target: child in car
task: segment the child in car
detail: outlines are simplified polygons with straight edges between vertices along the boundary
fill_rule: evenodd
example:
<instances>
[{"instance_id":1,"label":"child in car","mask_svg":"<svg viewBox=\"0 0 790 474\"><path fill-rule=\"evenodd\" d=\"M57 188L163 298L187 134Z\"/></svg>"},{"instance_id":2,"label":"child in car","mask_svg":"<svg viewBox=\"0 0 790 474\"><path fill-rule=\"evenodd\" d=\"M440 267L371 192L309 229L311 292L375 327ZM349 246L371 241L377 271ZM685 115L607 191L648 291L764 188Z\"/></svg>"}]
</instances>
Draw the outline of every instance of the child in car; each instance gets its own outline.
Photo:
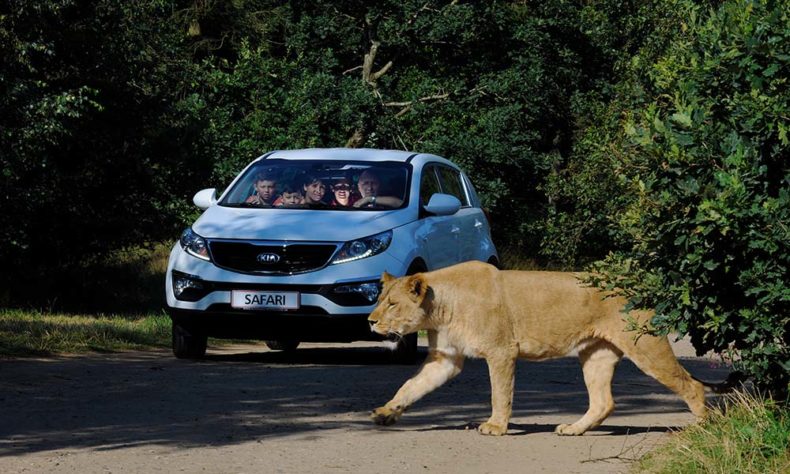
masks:
<instances>
[{"instance_id":1,"label":"child in car","mask_svg":"<svg viewBox=\"0 0 790 474\"><path fill-rule=\"evenodd\" d=\"M302 206L304 198L302 188L289 183L288 183L282 188L282 193L278 201L278 205L284 207L291 207Z\"/></svg>"},{"instance_id":2,"label":"child in car","mask_svg":"<svg viewBox=\"0 0 790 474\"><path fill-rule=\"evenodd\" d=\"M276 180L271 172L263 171L255 176L254 185L255 193L246 199L244 203L262 206L271 206L274 204L276 187Z\"/></svg>"}]
</instances>

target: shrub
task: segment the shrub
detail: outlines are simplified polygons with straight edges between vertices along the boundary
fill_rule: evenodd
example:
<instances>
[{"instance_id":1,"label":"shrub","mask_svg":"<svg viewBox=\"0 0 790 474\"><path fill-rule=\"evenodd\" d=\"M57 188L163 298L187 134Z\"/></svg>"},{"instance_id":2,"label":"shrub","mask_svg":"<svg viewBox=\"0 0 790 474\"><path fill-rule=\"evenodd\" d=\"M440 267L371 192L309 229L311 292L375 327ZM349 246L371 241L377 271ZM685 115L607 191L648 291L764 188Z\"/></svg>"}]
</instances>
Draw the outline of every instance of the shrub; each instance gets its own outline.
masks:
<instances>
[{"instance_id":1,"label":"shrub","mask_svg":"<svg viewBox=\"0 0 790 474\"><path fill-rule=\"evenodd\" d=\"M625 120L623 140L619 144L623 154L617 170L620 179L630 186L634 197L616 219L617 226L631 237L633 243L627 251L615 252L595 267L610 288L618 287L630 297L631 306L656 308L651 331L689 333L698 353L733 351L741 367L753 375L759 385L785 397L790 379L790 286L788 243L790 239L790 141L787 134L790 123L790 32L789 1L765 2L728 2L709 12L689 2L682 3L685 22L657 63L634 68L633 75L645 78L638 90L650 92L650 100L634 109Z\"/></svg>"}]
</instances>

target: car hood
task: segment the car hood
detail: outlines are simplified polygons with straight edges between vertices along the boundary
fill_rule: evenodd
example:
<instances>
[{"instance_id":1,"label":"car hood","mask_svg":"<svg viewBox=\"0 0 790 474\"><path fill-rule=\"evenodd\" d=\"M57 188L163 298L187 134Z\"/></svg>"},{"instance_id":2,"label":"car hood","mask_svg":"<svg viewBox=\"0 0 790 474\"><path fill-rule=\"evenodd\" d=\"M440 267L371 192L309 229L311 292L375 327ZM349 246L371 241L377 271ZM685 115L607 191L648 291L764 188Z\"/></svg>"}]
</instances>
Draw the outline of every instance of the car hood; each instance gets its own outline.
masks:
<instances>
[{"instance_id":1,"label":"car hood","mask_svg":"<svg viewBox=\"0 0 790 474\"><path fill-rule=\"evenodd\" d=\"M372 235L404 225L414 220L416 216L412 210L406 209L379 211L355 211L235 208L215 205L207 209L192 227L195 232L206 238L305 241L333 241L342 242Z\"/></svg>"}]
</instances>

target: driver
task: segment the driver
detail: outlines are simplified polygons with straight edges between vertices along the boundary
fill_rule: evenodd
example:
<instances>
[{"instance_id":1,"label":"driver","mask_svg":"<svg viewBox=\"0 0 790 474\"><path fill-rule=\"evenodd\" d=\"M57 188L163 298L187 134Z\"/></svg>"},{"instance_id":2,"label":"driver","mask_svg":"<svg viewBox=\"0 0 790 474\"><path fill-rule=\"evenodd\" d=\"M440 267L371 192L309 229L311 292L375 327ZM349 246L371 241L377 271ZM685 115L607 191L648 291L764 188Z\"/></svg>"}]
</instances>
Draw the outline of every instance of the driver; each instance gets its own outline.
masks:
<instances>
[{"instance_id":1,"label":"driver","mask_svg":"<svg viewBox=\"0 0 790 474\"><path fill-rule=\"evenodd\" d=\"M395 208L402 206L403 200L393 196L382 196L378 194L381 186L381 181L377 173L371 169L367 169L360 174L357 186L361 198L354 202L353 207L384 207Z\"/></svg>"}]
</instances>

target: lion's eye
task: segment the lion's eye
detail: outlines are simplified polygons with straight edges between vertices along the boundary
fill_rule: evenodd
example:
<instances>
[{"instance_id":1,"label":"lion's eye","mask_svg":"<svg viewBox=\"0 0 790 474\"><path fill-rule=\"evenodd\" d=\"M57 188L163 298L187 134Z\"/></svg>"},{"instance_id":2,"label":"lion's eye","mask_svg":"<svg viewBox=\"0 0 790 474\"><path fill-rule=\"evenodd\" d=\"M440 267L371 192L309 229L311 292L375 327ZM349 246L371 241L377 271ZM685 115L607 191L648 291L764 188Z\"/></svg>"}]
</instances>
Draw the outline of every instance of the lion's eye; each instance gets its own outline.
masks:
<instances>
[{"instance_id":1,"label":"lion's eye","mask_svg":"<svg viewBox=\"0 0 790 474\"><path fill-rule=\"evenodd\" d=\"M387 302L389 303L389 307L393 307L396 306L397 303L391 301Z\"/></svg>"}]
</instances>

